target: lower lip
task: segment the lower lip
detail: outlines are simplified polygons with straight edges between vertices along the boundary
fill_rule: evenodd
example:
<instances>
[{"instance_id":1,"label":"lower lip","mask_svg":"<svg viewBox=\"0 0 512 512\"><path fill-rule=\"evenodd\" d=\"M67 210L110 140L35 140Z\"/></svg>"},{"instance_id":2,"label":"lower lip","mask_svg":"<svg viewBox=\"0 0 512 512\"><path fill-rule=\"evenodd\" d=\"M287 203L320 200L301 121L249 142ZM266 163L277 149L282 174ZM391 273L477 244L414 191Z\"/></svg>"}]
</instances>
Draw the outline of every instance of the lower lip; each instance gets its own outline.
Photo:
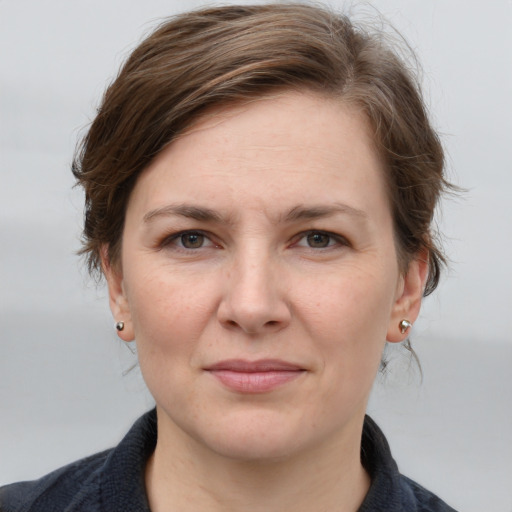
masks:
<instances>
[{"instance_id":1,"label":"lower lip","mask_svg":"<svg viewBox=\"0 0 512 512\"><path fill-rule=\"evenodd\" d=\"M227 370L213 370L209 372L220 381L226 387L234 391L242 393L264 393L280 387L285 384L299 377L303 374L302 370L281 371L283 370L255 372L242 372Z\"/></svg>"}]
</instances>

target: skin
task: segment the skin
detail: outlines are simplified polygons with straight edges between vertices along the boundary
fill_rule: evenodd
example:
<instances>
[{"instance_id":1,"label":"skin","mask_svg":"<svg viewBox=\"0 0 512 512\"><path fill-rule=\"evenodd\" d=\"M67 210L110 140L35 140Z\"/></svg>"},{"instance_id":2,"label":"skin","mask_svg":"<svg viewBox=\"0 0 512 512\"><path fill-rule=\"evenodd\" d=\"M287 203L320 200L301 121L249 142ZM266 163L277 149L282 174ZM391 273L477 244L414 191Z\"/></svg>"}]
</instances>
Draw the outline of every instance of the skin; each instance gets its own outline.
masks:
<instances>
[{"instance_id":1,"label":"skin","mask_svg":"<svg viewBox=\"0 0 512 512\"><path fill-rule=\"evenodd\" d=\"M361 113L341 102L305 93L291 92L212 112L162 152L140 176L128 203L120 262L112 266L103 258L114 318L126 322L120 335L124 341L136 340L141 370L158 407L158 444L146 470L146 486L152 510L249 510L254 511L357 510L371 484L359 460L361 432L368 398L386 340L397 343L406 337L399 328L400 319L417 319L427 270L423 254L412 260L405 274L400 272L394 240L392 217L384 183L382 163L372 143L369 126ZM265 393L240 393L226 387L205 368L226 359L280 359L302 368L299 376Z\"/></svg>"}]
</instances>

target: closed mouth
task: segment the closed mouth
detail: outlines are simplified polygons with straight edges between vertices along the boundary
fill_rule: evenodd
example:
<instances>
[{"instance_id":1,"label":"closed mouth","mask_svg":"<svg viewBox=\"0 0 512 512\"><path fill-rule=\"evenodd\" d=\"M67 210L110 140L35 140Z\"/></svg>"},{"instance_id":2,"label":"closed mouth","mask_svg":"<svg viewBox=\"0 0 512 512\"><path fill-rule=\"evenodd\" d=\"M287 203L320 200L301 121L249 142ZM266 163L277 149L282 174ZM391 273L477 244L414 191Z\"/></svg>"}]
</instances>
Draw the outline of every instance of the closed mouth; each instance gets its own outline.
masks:
<instances>
[{"instance_id":1,"label":"closed mouth","mask_svg":"<svg viewBox=\"0 0 512 512\"><path fill-rule=\"evenodd\" d=\"M238 359L233 359L219 362L207 367L206 371L230 371L244 373L274 372L287 371L303 371L303 368L295 364L280 360L269 359L253 361L249 361Z\"/></svg>"},{"instance_id":2,"label":"closed mouth","mask_svg":"<svg viewBox=\"0 0 512 512\"><path fill-rule=\"evenodd\" d=\"M258 361L232 360L222 361L208 367L205 370L210 373L227 388L231 391L239 393L247 393L252 394L269 392L280 387L304 374L307 370L295 364L279 360L267 360Z\"/></svg>"}]
</instances>

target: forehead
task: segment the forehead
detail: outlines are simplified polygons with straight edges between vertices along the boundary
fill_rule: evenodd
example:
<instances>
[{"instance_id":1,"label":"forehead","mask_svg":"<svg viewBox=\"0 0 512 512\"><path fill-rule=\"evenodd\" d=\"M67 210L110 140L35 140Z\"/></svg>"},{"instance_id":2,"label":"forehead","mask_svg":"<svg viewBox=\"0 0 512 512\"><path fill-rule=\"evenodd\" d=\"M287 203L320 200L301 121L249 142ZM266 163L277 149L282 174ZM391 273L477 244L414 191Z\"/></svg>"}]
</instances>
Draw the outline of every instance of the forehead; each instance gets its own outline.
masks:
<instances>
[{"instance_id":1,"label":"forehead","mask_svg":"<svg viewBox=\"0 0 512 512\"><path fill-rule=\"evenodd\" d=\"M287 201L296 204L314 195L317 203L341 200L347 204L360 202L355 208L362 208L368 189L374 188L377 195L383 191L383 166L372 139L369 123L361 112L341 101L312 94L287 92L228 107L214 109L205 114L183 134L162 151L142 174L134 191L144 188L146 202L159 203L180 200L179 196L203 201L245 195L249 199L260 199L262 204L274 201L276 206Z\"/></svg>"},{"instance_id":2,"label":"forehead","mask_svg":"<svg viewBox=\"0 0 512 512\"><path fill-rule=\"evenodd\" d=\"M371 125L363 111L356 106L334 97L306 91L284 91L275 94L257 97L247 101L213 107L204 112L172 142L170 146L175 146L180 140L193 139L189 144L193 144L197 137L210 137L219 139L229 134L229 143L243 142L246 149L250 147L250 141L256 145L258 141L267 142L276 147L280 141L283 148L288 144L299 143L305 149L314 147L317 151L327 151L334 148L342 139L351 138L351 134L367 149L375 150ZM324 140L324 144L318 144L320 138Z\"/></svg>"}]
</instances>

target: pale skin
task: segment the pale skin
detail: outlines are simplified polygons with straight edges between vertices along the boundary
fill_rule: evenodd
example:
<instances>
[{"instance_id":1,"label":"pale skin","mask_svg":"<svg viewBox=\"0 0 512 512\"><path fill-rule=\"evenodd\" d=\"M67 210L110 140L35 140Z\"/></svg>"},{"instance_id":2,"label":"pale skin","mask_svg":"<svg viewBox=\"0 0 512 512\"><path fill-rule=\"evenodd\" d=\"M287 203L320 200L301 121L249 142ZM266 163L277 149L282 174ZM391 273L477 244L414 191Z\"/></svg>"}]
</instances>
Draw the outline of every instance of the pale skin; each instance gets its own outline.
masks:
<instances>
[{"instance_id":1,"label":"pale skin","mask_svg":"<svg viewBox=\"0 0 512 512\"><path fill-rule=\"evenodd\" d=\"M159 441L146 469L146 487L152 511L346 511L357 511L371 483L360 461L361 432L369 394L380 363L385 341L400 342L408 335L400 332L399 323L404 317L414 323L418 315L427 272L424 253L411 260L405 272L398 265L390 207L384 183L382 163L373 146L365 116L342 102L307 93L290 92L213 112L161 152L138 179L127 208L120 261L112 264L103 258L114 319L126 323L120 335L124 341L136 340L142 373L157 405ZM228 387L209 369L219 361L232 360L280 360L299 368L297 376L270 389L246 392Z\"/></svg>"}]
</instances>

